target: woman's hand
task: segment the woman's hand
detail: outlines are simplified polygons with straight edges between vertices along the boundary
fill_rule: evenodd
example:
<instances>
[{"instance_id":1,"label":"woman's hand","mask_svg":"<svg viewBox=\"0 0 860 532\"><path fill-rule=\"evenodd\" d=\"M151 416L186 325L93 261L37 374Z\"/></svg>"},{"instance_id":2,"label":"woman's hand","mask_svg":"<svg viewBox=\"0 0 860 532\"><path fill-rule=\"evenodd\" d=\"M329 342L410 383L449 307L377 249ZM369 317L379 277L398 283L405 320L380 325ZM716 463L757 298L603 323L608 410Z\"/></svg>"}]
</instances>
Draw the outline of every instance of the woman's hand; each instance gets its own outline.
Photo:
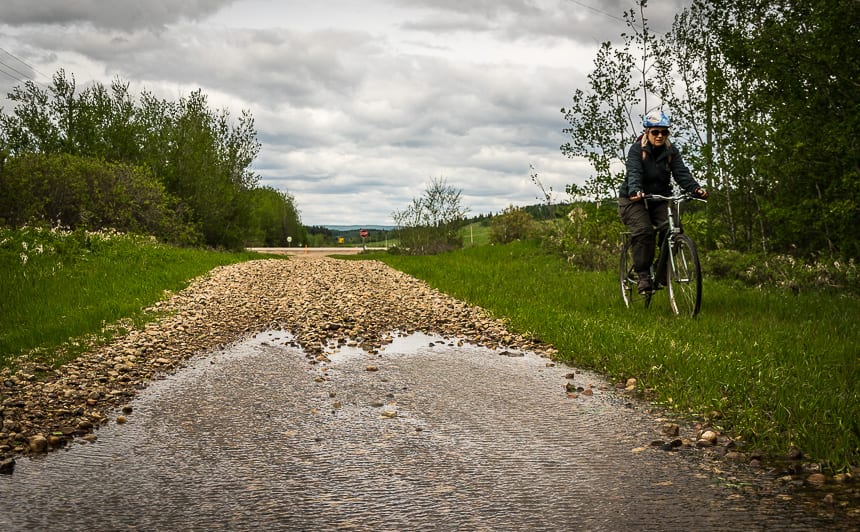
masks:
<instances>
[{"instance_id":1,"label":"woman's hand","mask_svg":"<svg viewBox=\"0 0 860 532\"><path fill-rule=\"evenodd\" d=\"M645 196L644 192L640 191L636 193L629 196L630 201L635 202L641 200Z\"/></svg>"},{"instance_id":2,"label":"woman's hand","mask_svg":"<svg viewBox=\"0 0 860 532\"><path fill-rule=\"evenodd\" d=\"M698 188L694 191L698 197L702 199L705 199L709 196L708 191L702 188Z\"/></svg>"}]
</instances>

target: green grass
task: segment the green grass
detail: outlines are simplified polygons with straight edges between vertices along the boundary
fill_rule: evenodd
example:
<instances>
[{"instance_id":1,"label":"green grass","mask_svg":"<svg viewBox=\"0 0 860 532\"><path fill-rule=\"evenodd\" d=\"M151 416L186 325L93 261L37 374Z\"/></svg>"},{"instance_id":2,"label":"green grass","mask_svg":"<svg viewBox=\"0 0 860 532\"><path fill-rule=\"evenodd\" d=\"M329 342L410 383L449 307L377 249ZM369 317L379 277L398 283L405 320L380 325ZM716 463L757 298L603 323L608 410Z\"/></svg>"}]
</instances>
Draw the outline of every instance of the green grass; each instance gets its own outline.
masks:
<instances>
[{"instance_id":1,"label":"green grass","mask_svg":"<svg viewBox=\"0 0 860 532\"><path fill-rule=\"evenodd\" d=\"M184 288L191 279L207 272L216 266L242 261L259 255L214 252L158 245L148 238L106 233L66 232L29 228L19 231L0 229L0 317L0 367L11 366L19 355L27 353L35 360L56 367L87 347L87 343L107 334L103 329L127 319L145 320L142 309L162 298L165 290L175 291Z\"/></svg>"},{"instance_id":2,"label":"green grass","mask_svg":"<svg viewBox=\"0 0 860 532\"><path fill-rule=\"evenodd\" d=\"M463 238L464 247L470 247L483 246L489 244L490 236L490 229L489 225L485 225L478 223L472 223L460 229L458 234Z\"/></svg>"},{"instance_id":3,"label":"green grass","mask_svg":"<svg viewBox=\"0 0 860 532\"><path fill-rule=\"evenodd\" d=\"M512 328L556 345L561 359L575 366L597 370L612 379L635 377L653 392L653 399L680 414L697 416L745 439L748 445L783 454L793 445L836 470L860 462L860 398L857 384L860 379L860 332L860 306L856 297L817 293L795 295L785 292L741 289L705 278L702 313L695 319L674 317L663 292L656 294L650 309L623 307L614 272L577 272L533 243L518 243L505 246L482 246L442 255L421 257L379 255L375 257L454 296L480 306L509 321Z\"/></svg>"}]
</instances>

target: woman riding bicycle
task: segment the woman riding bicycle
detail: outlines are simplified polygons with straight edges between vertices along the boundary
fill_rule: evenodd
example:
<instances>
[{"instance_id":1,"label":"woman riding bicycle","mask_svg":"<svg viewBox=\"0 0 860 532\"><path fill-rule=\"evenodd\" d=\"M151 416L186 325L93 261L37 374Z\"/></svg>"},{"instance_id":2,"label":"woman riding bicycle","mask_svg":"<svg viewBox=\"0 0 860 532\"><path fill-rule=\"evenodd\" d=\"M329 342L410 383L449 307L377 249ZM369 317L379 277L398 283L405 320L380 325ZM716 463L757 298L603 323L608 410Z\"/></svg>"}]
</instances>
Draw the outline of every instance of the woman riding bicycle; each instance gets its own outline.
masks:
<instances>
[{"instance_id":1,"label":"woman riding bicycle","mask_svg":"<svg viewBox=\"0 0 860 532\"><path fill-rule=\"evenodd\" d=\"M654 110L645 117L643 125L645 129L643 135L629 148L626 165L626 178L619 190L619 213L623 223L630 229L633 263L638 276L637 290L641 293L650 292L653 288L650 269L655 255L657 229L666 226L668 213L662 201L642 201L646 194L672 195L671 177L685 191L706 199L708 194L693 177L683 161L679 151L668 139L671 123L668 115Z\"/></svg>"}]
</instances>

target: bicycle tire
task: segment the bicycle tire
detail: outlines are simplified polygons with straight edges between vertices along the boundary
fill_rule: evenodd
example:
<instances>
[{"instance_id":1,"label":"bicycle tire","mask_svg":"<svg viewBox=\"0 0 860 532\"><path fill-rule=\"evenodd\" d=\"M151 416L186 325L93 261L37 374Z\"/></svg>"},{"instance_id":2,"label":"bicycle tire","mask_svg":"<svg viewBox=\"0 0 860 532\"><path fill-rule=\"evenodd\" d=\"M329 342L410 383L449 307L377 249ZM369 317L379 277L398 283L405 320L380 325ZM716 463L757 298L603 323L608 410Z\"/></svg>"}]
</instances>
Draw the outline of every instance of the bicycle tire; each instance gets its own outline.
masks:
<instances>
[{"instance_id":1,"label":"bicycle tire","mask_svg":"<svg viewBox=\"0 0 860 532\"><path fill-rule=\"evenodd\" d=\"M644 307L649 308L652 293L638 294L638 277L633 267L632 248L629 240L623 244L620 256L619 273L619 283L622 299L627 308L633 307L641 299L644 303Z\"/></svg>"},{"instance_id":2,"label":"bicycle tire","mask_svg":"<svg viewBox=\"0 0 860 532\"><path fill-rule=\"evenodd\" d=\"M701 266L695 244L687 234L680 234L675 236L672 246L671 260L669 261L668 292L671 308L676 315L682 315L694 317L699 313L701 307L702 285Z\"/></svg>"}]
</instances>

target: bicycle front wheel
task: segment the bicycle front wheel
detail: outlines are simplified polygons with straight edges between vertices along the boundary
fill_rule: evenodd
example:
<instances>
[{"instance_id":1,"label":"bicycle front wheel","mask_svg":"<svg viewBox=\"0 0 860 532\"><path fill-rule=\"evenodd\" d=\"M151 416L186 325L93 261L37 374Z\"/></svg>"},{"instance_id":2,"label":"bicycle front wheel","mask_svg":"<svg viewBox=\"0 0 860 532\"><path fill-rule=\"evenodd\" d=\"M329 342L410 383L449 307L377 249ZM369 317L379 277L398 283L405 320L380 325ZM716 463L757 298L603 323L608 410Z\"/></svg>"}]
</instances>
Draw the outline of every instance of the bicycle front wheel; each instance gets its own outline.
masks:
<instances>
[{"instance_id":1,"label":"bicycle front wheel","mask_svg":"<svg viewBox=\"0 0 860 532\"><path fill-rule=\"evenodd\" d=\"M670 274L668 278L668 291L670 302L673 312L677 315L696 316L700 310L702 293L702 282L700 262L695 245L691 238L684 234L680 234L675 237L671 248L670 267Z\"/></svg>"}]
</instances>

